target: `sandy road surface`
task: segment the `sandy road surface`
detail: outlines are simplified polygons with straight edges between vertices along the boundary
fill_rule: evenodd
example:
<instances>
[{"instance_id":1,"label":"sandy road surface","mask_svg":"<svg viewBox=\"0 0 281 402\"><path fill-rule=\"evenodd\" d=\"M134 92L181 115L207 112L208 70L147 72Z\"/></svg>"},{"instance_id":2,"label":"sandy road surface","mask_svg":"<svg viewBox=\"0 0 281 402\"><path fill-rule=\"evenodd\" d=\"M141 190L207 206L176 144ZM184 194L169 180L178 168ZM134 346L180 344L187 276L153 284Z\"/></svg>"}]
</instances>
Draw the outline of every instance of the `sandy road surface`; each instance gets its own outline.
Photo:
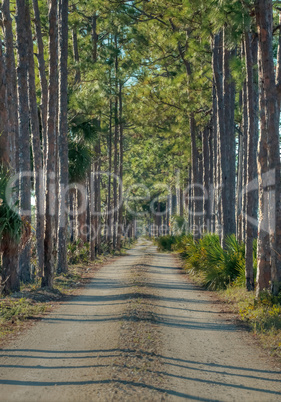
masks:
<instances>
[{"instance_id":1,"label":"sandy road surface","mask_svg":"<svg viewBox=\"0 0 281 402\"><path fill-rule=\"evenodd\" d=\"M81 295L62 305L40 322L28 330L0 352L0 401L78 401L145 400L149 401L176 400L223 401L281 401L281 371L256 346L252 345L250 335L238 329L220 313L219 307L213 304L207 292L203 292L183 280L173 256L158 253L151 244L140 242L128 255L101 269L93 280L83 291Z\"/></svg>"}]
</instances>

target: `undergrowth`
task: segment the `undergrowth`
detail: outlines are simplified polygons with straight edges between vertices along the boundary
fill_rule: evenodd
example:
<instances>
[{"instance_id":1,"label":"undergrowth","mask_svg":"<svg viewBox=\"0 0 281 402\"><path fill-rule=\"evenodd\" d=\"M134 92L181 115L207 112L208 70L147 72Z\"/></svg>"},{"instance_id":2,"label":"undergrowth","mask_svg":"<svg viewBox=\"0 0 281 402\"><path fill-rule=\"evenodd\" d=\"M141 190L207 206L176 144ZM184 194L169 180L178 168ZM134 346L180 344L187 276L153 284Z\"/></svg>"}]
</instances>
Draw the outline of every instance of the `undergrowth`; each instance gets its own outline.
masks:
<instances>
[{"instance_id":1,"label":"undergrowth","mask_svg":"<svg viewBox=\"0 0 281 402\"><path fill-rule=\"evenodd\" d=\"M0 302L0 321L7 321L13 319L22 321L26 319L31 318L40 314L45 311L46 307L43 303L37 303L31 300L27 300L26 298L22 298L18 300L5 299Z\"/></svg>"},{"instance_id":2,"label":"undergrowth","mask_svg":"<svg viewBox=\"0 0 281 402\"><path fill-rule=\"evenodd\" d=\"M227 290L220 292L220 295L224 301L228 304L233 312L238 313L242 321L248 325L261 342L265 348L269 350L271 354L281 358L281 294L278 298L273 296L268 292L263 292L257 300L254 292L247 292L244 288L236 286L230 286Z\"/></svg>"},{"instance_id":3,"label":"undergrowth","mask_svg":"<svg viewBox=\"0 0 281 402\"><path fill-rule=\"evenodd\" d=\"M229 284L235 282L242 283L246 280L244 278L245 262L245 248L244 244L237 241L234 235L230 236L226 239L226 246L224 250L221 246L218 235L206 234L202 239L196 240L190 235L172 236L164 236L156 240L159 250L164 251L176 251L183 257L185 268L190 274L199 277L202 285L211 290L226 289Z\"/></svg>"}]
</instances>

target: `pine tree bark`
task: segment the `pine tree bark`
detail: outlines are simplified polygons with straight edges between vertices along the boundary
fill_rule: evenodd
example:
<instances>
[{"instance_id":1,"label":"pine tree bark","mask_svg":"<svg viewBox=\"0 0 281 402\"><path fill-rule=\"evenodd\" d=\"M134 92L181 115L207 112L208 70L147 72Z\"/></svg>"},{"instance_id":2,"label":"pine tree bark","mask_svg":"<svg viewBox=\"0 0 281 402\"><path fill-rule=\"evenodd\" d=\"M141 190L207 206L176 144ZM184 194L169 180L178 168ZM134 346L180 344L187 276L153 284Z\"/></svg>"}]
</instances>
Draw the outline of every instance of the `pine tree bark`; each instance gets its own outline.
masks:
<instances>
[{"instance_id":1,"label":"pine tree bark","mask_svg":"<svg viewBox=\"0 0 281 402\"><path fill-rule=\"evenodd\" d=\"M224 179L223 186L223 197L225 204L225 232L227 235L236 233L235 214L235 210L233 207L235 204L235 184L236 162L235 126L234 120L235 104L235 84L230 71L230 59L235 56L235 50L231 51L227 49L227 45L226 29L224 29L223 36L223 84L224 108L224 121L223 144L222 145L225 149L227 158L223 164L224 168L223 179Z\"/></svg>"},{"instance_id":2,"label":"pine tree bark","mask_svg":"<svg viewBox=\"0 0 281 402\"><path fill-rule=\"evenodd\" d=\"M242 242L242 221L243 217L242 212L242 198L243 182L242 177L243 179L243 156L244 148L243 150L244 140L242 134L239 135L238 144L238 159L237 180L237 191L236 212L236 223L237 227L236 232L236 236L239 242Z\"/></svg>"},{"instance_id":3,"label":"pine tree bark","mask_svg":"<svg viewBox=\"0 0 281 402\"><path fill-rule=\"evenodd\" d=\"M36 94L35 71L33 47L33 41L29 8L27 7L26 31L28 47L28 87L31 133L32 144L33 162L34 176L35 198L35 212L36 224L36 245L38 270L38 274L41 278L43 272L44 258L44 189L42 188L42 184L43 163L41 146L39 122Z\"/></svg>"},{"instance_id":4,"label":"pine tree bark","mask_svg":"<svg viewBox=\"0 0 281 402\"><path fill-rule=\"evenodd\" d=\"M94 14L92 18L92 34L93 52L92 56L93 58L93 59L94 64L97 60L97 46L98 42L97 25L97 16L95 11Z\"/></svg>"},{"instance_id":5,"label":"pine tree bark","mask_svg":"<svg viewBox=\"0 0 281 402\"><path fill-rule=\"evenodd\" d=\"M235 210L232 205L235 205L235 147L234 124L234 117L233 113L234 107L234 85L231 81L231 77L229 65L231 54L226 47L226 42L225 31L222 35L221 31L214 37L213 50L213 71L216 88L216 92L218 109L218 142L220 154L219 160L219 164L221 192L221 235L222 245L224 245L226 237L235 232Z\"/></svg>"},{"instance_id":6,"label":"pine tree bark","mask_svg":"<svg viewBox=\"0 0 281 402\"><path fill-rule=\"evenodd\" d=\"M46 191L46 210L45 227L44 250L44 271L42 281L42 287L53 287L53 283L55 266L54 258L55 246L54 242L56 229L55 226L56 188L56 147L57 135L56 131L57 101L57 70L58 58L57 35L57 0L50 0L49 7L49 74L48 97L47 139L47 148Z\"/></svg>"},{"instance_id":7,"label":"pine tree bark","mask_svg":"<svg viewBox=\"0 0 281 402\"><path fill-rule=\"evenodd\" d=\"M38 65L40 82L41 90L41 106L40 104L41 112L42 138L43 152L44 152L43 157L43 168L46 169L47 149L47 124L48 102L48 84L46 74L46 69L44 55L44 49L41 26L40 15L38 4L38 0L32 0L33 6L35 26L36 36L38 51L36 55L38 60Z\"/></svg>"},{"instance_id":8,"label":"pine tree bark","mask_svg":"<svg viewBox=\"0 0 281 402\"><path fill-rule=\"evenodd\" d=\"M209 126L203 130L202 136L202 140L203 172L203 186L204 190L203 197L203 223L204 231L209 231L210 225L211 216L210 209L210 201L209 197L210 193L210 167L211 151L209 147L209 141L210 131Z\"/></svg>"},{"instance_id":9,"label":"pine tree bark","mask_svg":"<svg viewBox=\"0 0 281 402\"><path fill-rule=\"evenodd\" d=\"M270 236L269 240L271 253L269 262L266 256L264 236L259 239L258 283L258 292L262 290L261 285L268 287L267 280L267 275L269 268L271 275L271 291L276 295L279 291L281 279L281 197L280 165L279 122L280 117L279 100L279 89L276 84L274 60L273 55L273 40L272 36L273 28L273 13L271 0L257 0L255 5L257 26L259 42L260 81L262 86L263 98L263 105L265 109L264 121L261 125L260 142L259 167L260 199L264 193L264 175L268 170L274 182L274 197L270 197L269 208L269 230ZM260 219L263 220L264 209L265 205L261 202L260 207ZM267 144L267 150L262 149Z\"/></svg>"},{"instance_id":10,"label":"pine tree bark","mask_svg":"<svg viewBox=\"0 0 281 402\"><path fill-rule=\"evenodd\" d=\"M119 140L119 181L120 179L119 188L119 206L118 225L118 229L117 248L120 252L122 246L121 241L123 221L123 111L122 84L120 81L119 88L119 135L120 133Z\"/></svg>"},{"instance_id":11,"label":"pine tree bark","mask_svg":"<svg viewBox=\"0 0 281 402\"><path fill-rule=\"evenodd\" d=\"M16 68L15 63L13 30L12 23L12 19L10 13L10 0L4 0L2 5L3 23L4 29L5 51L5 59L6 71L10 72L6 76L7 98L7 105L9 124L9 128L10 136L9 134L10 158L10 164L13 169L18 172L19 166L18 131L18 113L17 108L18 102L17 85Z\"/></svg>"},{"instance_id":12,"label":"pine tree bark","mask_svg":"<svg viewBox=\"0 0 281 402\"><path fill-rule=\"evenodd\" d=\"M10 157L9 156L9 149L8 130L9 126L8 121L7 94L6 81L6 76L5 65L3 55L2 42L0 37L0 130L1 134L0 137L0 165L4 167L7 171L9 168Z\"/></svg>"},{"instance_id":13,"label":"pine tree bark","mask_svg":"<svg viewBox=\"0 0 281 402\"><path fill-rule=\"evenodd\" d=\"M219 192L220 178L219 161L218 132L218 112L217 103L216 88L214 83L213 86L213 92L212 96L213 104L213 116L212 121L213 139L212 143L213 155L213 168L212 185L213 183L212 192L212 229L213 233L216 233L216 229L220 224L219 201Z\"/></svg>"},{"instance_id":14,"label":"pine tree bark","mask_svg":"<svg viewBox=\"0 0 281 402\"><path fill-rule=\"evenodd\" d=\"M111 176L112 170L112 101L110 98L109 111L109 123L108 144L108 151L109 169L108 174L109 172L108 179L108 189L107 210L107 240L109 248L111 248L112 244L112 220L111 199L111 184L112 180Z\"/></svg>"},{"instance_id":15,"label":"pine tree bark","mask_svg":"<svg viewBox=\"0 0 281 402\"><path fill-rule=\"evenodd\" d=\"M75 26L72 31L73 52L74 62L75 60L75 74L74 83L76 84L80 82L81 80L81 75L79 63L80 63L80 59L79 55L78 44L77 29ZM74 9L76 8L74 5Z\"/></svg>"},{"instance_id":16,"label":"pine tree bark","mask_svg":"<svg viewBox=\"0 0 281 402\"><path fill-rule=\"evenodd\" d=\"M1 286L3 294L8 294L11 292L20 290L20 285L18 272L19 262L19 255L18 246L7 233L1 240L1 246L0 250L2 253L2 284ZM8 126L7 98L4 60L2 52L2 42L0 38L0 130L1 134L0 139L0 164L4 169L8 170L10 161L9 154Z\"/></svg>"},{"instance_id":17,"label":"pine tree bark","mask_svg":"<svg viewBox=\"0 0 281 402\"><path fill-rule=\"evenodd\" d=\"M90 217L91 222L91 226L90 255L91 261L94 261L96 257L96 221L95 200L95 171L94 167L93 167L90 179L90 206L91 214L90 212L91 219Z\"/></svg>"},{"instance_id":18,"label":"pine tree bark","mask_svg":"<svg viewBox=\"0 0 281 402\"><path fill-rule=\"evenodd\" d=\"M30 156L29 120L28 93L28 47L26 27L27 21L27 16L29 4L26 0L17 0L16 30L17 34L17 50L18 60L17 75L18 79L19 123L19 165L21 177L20 182L20 208L22 217L23 217L29 226L31 222L31 197ZM31 278L30 273L30 244L28 243L22 252L20 258L20 276L23 282L29 282Z\"/></svg>"},{"instance_id":19,"label":"pine tree bark","mask_svg":"<svg viewBox=\"0 0 281 402\"><path fill-rule=\"evenodd\" d=\"M202 197L202 192L199 187L199 157L198 150L196 142L196 128L195 123L194 116L191 116L190 121L191 145L191 152L192 172L191 176L192 190L192 205L193 221L192 230L196 239L200 237L200 214L202 213L202 209L200 209L200 197Z\"/></svg>"},{"instance_id":20,"label":"pine tree bark","mask_svg":"<svg viewBox=\"0 0 281 402\"><path fill-rule=\"evenodd\" d=\"M245 32L245 41L246 71L247 79L246 77L247 89L247 110L248 118L247 141L247 171L246 194L246 234L245 238L246 252L245 251L246 268L245 272L246 276L246 287L248 291L254 291L253 252L253 242L254 238L253 221L255 217L255 196L251 190L251 186L256 174L256 152L255 141L257 136L255 130L255 121L254 92L254 83L253 64L251 42L251 35L249 32Z\"/></svg>"},{"instance_id":21,"label":"pine tree bark","mask_svg":"<svg viewBox=\"0 0 281 402\"><path fill-rule=\"evenodd\" d=\"M99 139L95 146L95 150L94 173L95 173L94 180L94 204L95 208L94 211L95 217L94 221L95 235L95 255L96 255L100 254L101 244L101 207L100 184L100 144Z\"/></svg>"},{"instance_id":22,"label":"pine tree bark","mask_svg":"<svg viewBox=\"0 0 281 402\"><path fill-rule=\"evenodd\" d=\"M87 220L87 210L88 209L84 208L87 204L86 183L86 178L84 181L80 183L81 190L77 189L77 204L78 210L77 214L78 232L78 238L81 242L81 246L82 245L87 242L87 232L86 228ZM84 191L81 191L83 187Z\"/></svg>"},{"instance_id":23,"label":"pine tree bark","mask_svg":"<svg viewBox=\"0 0 281 402\"><path fill-rule=\"evenodd\" d=\"M242 149L242 175L241 180L242 180L241 203L241 241L245 243L246 231L246 221L245 217L246 213L246 195L245 190L247 183L247 147L248 125L249 125L248 118L248 114L247 109L248 111L247 100L247 85L245 80L243 87L242 93L243 111L243 133L242 142L243 140Z\"/></svg>"},{"instance_id":24,"label":"pine tree bark","mask_svg":"<svg viewBox=\"0 0 281 402\"><path fill-rule=\"evenodd\" d=\"M113 191L113 203L114 207L113 220L113 249L115 250L117 246L117 242L118 230L117 226L118 224L118 212L119 208L118 197L118 178L117 180L118 174L118 137L119 133L118 114L118 76L117 78L118 70L118 56L117 52L118 46L117 35L115 35L115 49L116 53L115 58L115 94L114 117L114 168Z\"/></svg>"},{"instance_id":25,"label":"pine tree bark","mask_svg":"<svg viewBox=\"0 0 281 402\"><path fill-rule=\"evenodd\" d=\"M68 94L68 68L67 64L68 56L68 0L60 0L59 5L59 31L58 35L59 59L59 94L58 117L58 139L59 161L59 218L58 241L58 264L57 271L65 273L68 269L67 262L67 229L68 225L67 216L67 200L65 192L68 185L68 124L67 120L68 102L67 96Z\"/></svg>"},{"instance_id":26,"label":"pine tree bark","mask_svg":"<svg viewBox=\"0 0 281 402\"><path fill-rule=\"evenodd\" d=\"M224 103L223 88L223 45L222 34L221 32L215 36L213 40L213 62L212 60L214 80L216 89L217 104L217 154L218 152L217 161L217 216L218 214L217 223L220 227L220 232L222 243L223 244L227 234L226 223L226 218L225 187L225 183L227 176L225 172L226 168L226 144L223 137L225 128L224 123L225 119L224 114L225 107Z\"/></svg>"}]
</instances>

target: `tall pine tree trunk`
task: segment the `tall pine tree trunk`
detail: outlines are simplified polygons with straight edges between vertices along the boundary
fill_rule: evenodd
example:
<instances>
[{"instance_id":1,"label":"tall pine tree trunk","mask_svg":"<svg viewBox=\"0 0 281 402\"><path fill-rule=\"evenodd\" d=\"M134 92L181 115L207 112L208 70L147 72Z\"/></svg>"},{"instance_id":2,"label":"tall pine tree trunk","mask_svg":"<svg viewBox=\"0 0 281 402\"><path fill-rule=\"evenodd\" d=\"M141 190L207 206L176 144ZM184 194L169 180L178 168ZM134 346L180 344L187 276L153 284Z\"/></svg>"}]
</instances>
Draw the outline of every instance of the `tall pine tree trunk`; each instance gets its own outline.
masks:
<instances>
[{"instance_id":1,"label":"tall pine tree trunk","mask_svg":"<svg viewBox=\"0 0 281 402\"><path fill-rule=\"evenodd\" d=\"M53 284L55 264L54 259L55 246L54 242L56 229L55 224L56 191L56 141L57 137L56 130L57 102L57 66L58 60L57 37L57 0L50 0L49 9L49 76L48 99L47 137L48 142L46 178L46 212L45 227L44 250L44 272L42 280L42 287L46 286L52 288Z\"/></svg>"},{"instance_id":2,"label":"tall pine tree trunk","mask_svg":"<svg viewBox=\"0 0 281 402\"><path fill-rule=\"evenodd\" d=\"M226 47L226 42L225 31L222 35L221 31L214 37L213 50L213 71L216 88L216 92L218 109L218 134L219 156L219 163L221 194L221 234L222 246L225 242L226 236L235 233L235 210L233 207L235 204L235 147L234 124L234 86L231 80L230 68L229 65L231 54Z\"/></svg>"},{"instance_id":3,"label":"tall pine tree trunk","mask_svg":"<svg viewBox=\"0 0 281 402\"><path fill-rule=\"evenodd\" d=\"M119 177L120 181L119 188L119 205L118 226L117 250L121 251L121 241L123 221L123 108L122 89L122 85L120 81L119 88L119 130L120 134L119 141Z\"/></svg>"},{"instance_id":4,"label":"tall pine tree trunk","mask_svg":"<svg viewBox=\"0 0 281 402\"><path fill-rule=\"evenodd\" d=\"M110 249L112 245L112 243L111 245L112 239L112 220L111 199L111 187L112 180L111 176L112 170L112 102L110 98L109 111L109 123L108 144L108 155L109 165L108 186L107 213L107 240L109 247Z\"/></svg>"},{"instance_id":5,"label":"tall pine tree trunk","mask_svg":"<svg viewBox=\"0 0 281 402\"><path fill-rule=\"evenodd\" d=\"M38 65L40 82L41 90L41 117L42 133L43 157L43 168L46 169L47 149L47 124L48 102L48 84L46 76L46 71L44 55L44 47L42 33L39 8L38 5L38 0L32 0L33 6L35 26L36 35L38 52L36 55L38 60Z\"/></svg>"},{"instance_id":6,"label":"tall pine tree trunk","mask_svg":"<svg viewBox=\"0 0 281 402\"><path fill-rule=\"evenodd\" d=\"M59 193L59 219L58 242L58 272L67 272L67 229L68 225L67 216L67 203L65 190L68 185L68 126L67 117L68 103L67 99L68 83L68 70L67 66L68 52L68 0L60 0L59 7L59 33L58 37L59 41L59 95L58 118L58 139L59 161L59 184L60 188Z\"/></svg>"},{"instance_id":7,"label":"tall pine tree trunk","mask_svg":"<svg viewBox=\"0 0 281 402\"><path fill-rule=\"evenodd\" d=\"M35 71L33 45L33 41L29 8L27 7L26 31L28 47L28 64L29 104L31 128L33 160L34 178L35 196L36 238L38 273L42 277L44 261L44 190L42 187L42 183L43 163L41 146L39 122L36 94Z\"/></svg>"},{"instance_id":8,"label":"tall pine tree trunk","mask_svg":"<svg viewBox=\"0 0 281 402\"><path fill-rule=\"evenodd\" d=\"M190 119L191 146L191 150L192 172L191 176L192 188L192 205L193 221L192 230L196 238L200 237L200 215L202 212L202 208L200 208L200 197L202 197L202 191L199 186L200 186L199 173L199 155L197 146L196 141L196 128L194 116L192 115Z\"/></svg>"},{"instance_id":9,"label":"tall pine tree trunk","mask_svg":"<svg viewBox=\"0 0 281 402\"><path fill-rule=\"evenodd\" d=\"M12 19L10 13L10 0L4 0L2 5L3 21L4 28L5 50L5 59L6 71L10 73L6 75L7 99L7 106L9 122L9 133L10 159L11 167L17 172L19 168L18 122L18 112L17 108L18 102L17 85L16 68L15 63L13 30L12 23Z\"/></svg>"},{"instance_id":10,"label":"tall pine tree trunk","mask_svg":"<svg viewBox=\"0 0 281 402\"><path fill-rule=\"evenodd\" d=\"M209 139L210 131L209 126L203 130L202 136L202 140L203 172L203 186L204 190L203 197L203 223L204 231L207 231L210 226L211 215L210 210L210 198L209 200L210 192L210 175L209 177L210 167L211 151L209 147Z\"/></svg>"},{"instance_id":11,"label":"tall pine tree trunk","mask_svg":"<svg viewBox=\"0 0 281 402\"><path fill-rule=\"evenodd\" d=\"M271 273L271 286L273 294L277 294L280 288L281 276L281 196L280 166L279 121L280 116L279 101L279 95L275 79L275 70L273 54L273 40L272 36L273 28L273 13L271 0L256 0L256 16L259 44L260 80L262 86L263 98L263 105L265 109L264 121L261 125L260 143L259 166L260 199L264 193L264 173L269 171L275 186L274 196L271 196L269 201L269 217L270 249L271 251L270 262L266 257L265 243L263 237L259 239L258 265L259 291L263 282L267 288L267 275L269 268ZM264 214L264 205L260 205L260 219L263 219L262 214ZM262 152L265 145L267 146L266 151Z\"/></svg>"},{"instance_id":12,"label":"tall pine tree trunk","mask_svg":"<svg viewBox=\"0 0 281 402\"><path fill-rule=\"evenodd\" d=\"M246 235L245 239L246 251L245 255L246 263L246 286L248 291L254 290L253 252L253 242L254 238L253 221L255 218L255 195L251 189L256 173L256 150L255 141L256 137L254 97L254 83L253 64L251 42L251 36L249 32L245 32L245 46L247 82L247 105L248 119L247 142L247 177L246 208Z\"/></svg>"},{"instance_id":13,"label":"tall pine tree trunk","mask_svg":"<svg viewBox=\"0 0 281 402\"><path fill-rule=\"evenodd\" d=\"M31 223L31 197L30 156L29 120L28 93L28 47L26 27L28 9L29 5L27 0L17 0L16 30L17 34L17 44L18 62L17 73L18 81L19 121L19 165L21 178L20 181L20 208L22 217L23 217L29 226ZM30 244L28 243L22 252L20 258L20 274L22 281L29 282L31 278L30 273Z\"/></svg>"},{"instance_id":14,"label":"tall pine tree trunk","mask_svg":"<svg viewBox=\"0 0 281 402\"><path fill-rule=\"evenodd\" d=\"M117 180L118 174L118 136L119 132L118 115L118 104L119 106L118 97L118 76L117 78L118 70L118 57L117 48L118 44L117 39L117 35L115 35L115 49L116 53L115 58L115 94L114 117L114 168L113 191L113 203L114 207L113 222L113 249L115 249L117 245L118 227L117 229L118 221L118 209L119 205L118 200L118 178Z\"/></svg>"},{"instance_id":15,"label":"tall pine tree trunk","mask_svg":"<svg viewBox=\"0 0 281 402\"><path fill-rule=\"evenodd\" d=\"M20 290L20 286L18 273L19 259L18 246L8 234L5 234L1 240L0 250L2 253L2 284L1 286L3 294L8 294L11 292ZM0 139L0 163L3 168L7 170L9 169L9 164L10 160L9 153L8 123L7 102L7 97L5 81L5 68L2 50L2 42L0 39L0 130L1 134Z\"/></svg>"}]
</instances>

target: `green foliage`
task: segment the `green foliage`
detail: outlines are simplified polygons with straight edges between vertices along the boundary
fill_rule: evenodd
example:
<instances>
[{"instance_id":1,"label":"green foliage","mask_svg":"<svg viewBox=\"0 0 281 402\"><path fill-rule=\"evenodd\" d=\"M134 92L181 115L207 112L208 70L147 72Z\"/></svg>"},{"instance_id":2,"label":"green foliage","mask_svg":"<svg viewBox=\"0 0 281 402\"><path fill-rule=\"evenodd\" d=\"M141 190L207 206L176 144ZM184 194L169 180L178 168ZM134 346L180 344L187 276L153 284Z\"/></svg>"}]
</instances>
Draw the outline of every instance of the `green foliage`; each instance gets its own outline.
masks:
<instances>
[{"instance_id":1,"label":"green foliage","mask_svg":"<svg viewBox=\"0 0 281 402\"><path fill-rule=\"evenodd\" d=\"M176 237L174 236L166 235L168 236L163 236L156 239L155 240L159 251L172 251L172 247L176 242Z\"/></svg>"},{"instance_id":2,"label":"green foliage","mask_svg":"<svg viewBox=\"0 0 281 402\"><path fill-rule=\"evenodd\" d=\"M71 243L68 244L68 246L67 255L69 264L88 263L89 261L89 251L90 247L89 243L83 243L80 239L75 242Z\"/></svg>"},{"instance_id":3,"label":"green foliage","mask_svg":"<svg viewBox=\"0 0 281 402\"><path fill-rule=\"evenodd\" d=\"M7 299L0 302L0 319L3 321L7 321L13 319L20 320L24 320L28 318L34 317L34 315L37 315L45 311L45 306L41 303L34 303L30 300L24 299L26 298L22 298L18 300L11 300Z\"/></svg>"},{"instance_id":4,"label":"green foliage","mask_svg":"<svg viewBox=\"0 0 281 402\"><path fill-rule=\"evenodd\" d=\"M8 236L10 240L16 242L14 243L19 243L22 235L23 229L23 223L18 213L16 212L10 207L6 198L6 191L9 181L10 177L8 173L2 168L0 170L0 246L5 236Z\"/></svg>"},{"instance_id":5,"label":"green foliage","mask_svg":"<svg viewBox=\"0 0 281 402\"><path fill-rule=\"evenodd\" d=\"M216 241L208 243L206 249L206 256L204 276L204 284L211 289L220 289L225 288L236 279L241 276L245 276L245 246L237 241L233 234L226 239L226 250L222 249L218 236L215 237Z\"/></svg>"},{"instance_id":6,"label":"green foliage","mask_svg":"<svg viewBox=\"0 0 281 402\"><path fill-rule=\"evenodd\" d=\"M217 235L207 234L200 240L196 240L190 235L172 236L161 237L156 240L160 250L165 250L169 251L173 250L179 252L182 256L185 262L185 266L188 271L193 274L199 274L203 285L212 290L225 288L239 278L245 277L245 246L237 241L234 235L227 237L225 250L221 247L220 240Z\"/></svg>"},{"instance_id":7,"label":"green foliage","mask_svg":"<svg viewBox=\"0 0 281 402\"><path fill-rule=\"evenodd\" d=\"M255 292L248 292L245 288L232 286L220 293L221 296L226 303L228 303L232 311L239 314L242 320L249 325L263 345L266 348L274 355L281 357L281 297L274 296L268 292L261 292L259 298L256 298Z\"/></svg>"}]
</instances>

